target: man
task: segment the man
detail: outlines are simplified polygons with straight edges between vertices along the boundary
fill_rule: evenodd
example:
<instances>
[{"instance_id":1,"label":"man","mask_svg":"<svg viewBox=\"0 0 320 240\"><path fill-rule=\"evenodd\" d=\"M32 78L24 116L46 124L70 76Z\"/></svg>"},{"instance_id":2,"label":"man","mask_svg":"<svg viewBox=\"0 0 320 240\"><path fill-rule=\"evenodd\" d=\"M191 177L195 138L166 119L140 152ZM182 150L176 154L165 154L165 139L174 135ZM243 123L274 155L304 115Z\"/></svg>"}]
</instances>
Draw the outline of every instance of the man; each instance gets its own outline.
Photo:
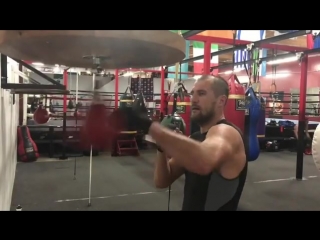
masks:
<instances>
[{"instance_id":1,"label":"man","mask_svg":"<svg viewBox=\"0 0 320 240\"><path fill-rule=\"evenodd\" d=\"M229 87L226 81L220 77L214 77L210 75L203 75L195 84L191 93L192 101L192 114L191 119L199 124L201 128L201 132L194 133L189 138L164 127L158 123L147 120L143 114L137 114L138 118L142 122L141 126L147 126L146 130L156 142L159 147L158 156L156 162L154 179L155 183L158 188L165 188L172 184L176 179L185 174L185 180L184 197L182 210L231 211L236 211L246 179L247 169L247 164L245 146L240 130L224 119L224 108L227 102L229 93ZM166 155L173 157L168 162L166 158Z\"/></svg>"},{"instance_id":2,"label":"man","mask_svg":"<svg viewBox=\"0 0 320 240\"><path fill-rule=\"evenodd\" d=\"M304 137L304 150L305 154L311 154L311 146L312 140L309 134L308 129L308 122L309 124L308 118L305 118L305 122ZM297 140L298 138L298 125L297 123L294 127L293 131L296 138Z\"/></svg>"}]
</instances>

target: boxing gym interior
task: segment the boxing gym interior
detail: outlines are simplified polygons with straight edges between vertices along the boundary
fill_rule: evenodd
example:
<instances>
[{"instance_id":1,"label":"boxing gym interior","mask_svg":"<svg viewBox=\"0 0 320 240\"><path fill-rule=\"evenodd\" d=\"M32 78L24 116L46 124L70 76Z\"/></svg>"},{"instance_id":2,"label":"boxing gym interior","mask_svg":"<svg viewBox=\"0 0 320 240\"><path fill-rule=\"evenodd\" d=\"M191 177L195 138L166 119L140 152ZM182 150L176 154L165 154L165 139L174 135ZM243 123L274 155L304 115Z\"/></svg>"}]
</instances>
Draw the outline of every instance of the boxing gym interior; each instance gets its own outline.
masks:
<instances>
[{"instance_id":1,"label":"boxing gym interior","mask_svg":"<svg viewBox=\"0 0 320 240\"><path fill-rule=\"evenodd\" d=\"M247 178L237 211L281 211L320 210L320 193L317 189L320 183L320 143L319 112L320 92L320 30L133 30L69 31L47 30L0 30L1 80L0 116L1 120L0 199L0 210L7 211L177 211L181 210L185 177L181 177L167 189L157 189L154 183L154 164L157 153L157 144L148 133L136 127L127 114L125 120L113 119L118 123L117 128L105 131L104 117L118 109L129 109L136 98L142 99L148 110L149 119L163 123L174 115L182 121L181 130L187 137L201 128L191 121L191 102L190 93L195 82L202 74L220 75L228 82L230 94L225 110L225 118L241 129L249 146Z\"/></svg>"}]
</instances>

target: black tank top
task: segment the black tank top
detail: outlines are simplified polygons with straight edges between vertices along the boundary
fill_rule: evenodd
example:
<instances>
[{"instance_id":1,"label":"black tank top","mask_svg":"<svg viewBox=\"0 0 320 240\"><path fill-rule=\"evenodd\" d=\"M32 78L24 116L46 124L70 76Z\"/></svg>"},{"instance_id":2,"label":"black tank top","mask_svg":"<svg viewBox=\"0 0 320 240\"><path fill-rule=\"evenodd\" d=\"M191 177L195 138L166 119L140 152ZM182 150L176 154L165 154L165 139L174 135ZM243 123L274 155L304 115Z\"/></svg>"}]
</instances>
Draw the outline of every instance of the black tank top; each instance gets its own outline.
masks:
<instances>
[{"instance_id":1,"label":"black tank top","mask_svg":"<svg viewBox=\"0 0 320 240\"><path fill-rule=\"evenodd\" d=\"M247 173L247 162L237 178L233 179L226 179L217 172L215 171L205 176L186 171L185 172L185 178L184 195L182 211L236 211L245 184ZM207 133L196 132L189 137L193 139L201 142L205 140ZM247 154L247 147L240 129L231 123L224 119L216 124L226 124L235 128L240 134L244 142L246 154Z\"/></svg>"}]
</instances>

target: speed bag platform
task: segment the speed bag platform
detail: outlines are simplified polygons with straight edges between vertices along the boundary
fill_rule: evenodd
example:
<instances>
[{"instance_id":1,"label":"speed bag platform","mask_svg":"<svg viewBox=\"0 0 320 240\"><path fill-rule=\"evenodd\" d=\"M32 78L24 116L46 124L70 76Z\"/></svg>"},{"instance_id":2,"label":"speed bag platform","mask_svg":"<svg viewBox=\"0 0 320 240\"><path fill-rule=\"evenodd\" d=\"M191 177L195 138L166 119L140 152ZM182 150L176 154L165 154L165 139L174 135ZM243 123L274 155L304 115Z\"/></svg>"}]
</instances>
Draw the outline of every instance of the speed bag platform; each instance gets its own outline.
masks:
<instances>
[{"instance_id":1,"label":"speed bag platform","mask_svg":"<svg viewBox=\"0 0 320 240\"><path fill-rule=\"evenodd\" d=\"M39 157L38 149L37 146L33 140L32 140L29 129L26 125L22 125L24 126L19 126L17 131L18 137L18 143L17 147L19 160L23 162L31 162L36 161Z\"/></svg>"}]
</instances>

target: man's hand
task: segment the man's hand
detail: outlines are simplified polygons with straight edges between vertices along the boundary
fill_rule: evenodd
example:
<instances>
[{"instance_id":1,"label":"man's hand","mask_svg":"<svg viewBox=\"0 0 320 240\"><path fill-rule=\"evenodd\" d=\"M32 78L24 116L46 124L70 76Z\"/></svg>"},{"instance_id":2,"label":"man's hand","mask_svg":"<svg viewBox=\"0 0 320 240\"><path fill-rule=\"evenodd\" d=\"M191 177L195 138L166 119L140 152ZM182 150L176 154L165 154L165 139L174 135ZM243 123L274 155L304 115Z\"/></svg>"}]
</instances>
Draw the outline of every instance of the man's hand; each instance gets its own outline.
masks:
<instances>
[{"instance_id":1,"label":"man's hand","mask_svg":"<svg viewBox=\"0 0 320 240\"><path fill-rule=\"evenodd\" d=\"M175 132L179 134L183 134L183 133L180 129L175 126L177 125L171 124L167 126L170 130L171 129ZM157 145L157 150L162 153L163 153L163 150L158 146Z\"/></svg>"}]
</instances>

